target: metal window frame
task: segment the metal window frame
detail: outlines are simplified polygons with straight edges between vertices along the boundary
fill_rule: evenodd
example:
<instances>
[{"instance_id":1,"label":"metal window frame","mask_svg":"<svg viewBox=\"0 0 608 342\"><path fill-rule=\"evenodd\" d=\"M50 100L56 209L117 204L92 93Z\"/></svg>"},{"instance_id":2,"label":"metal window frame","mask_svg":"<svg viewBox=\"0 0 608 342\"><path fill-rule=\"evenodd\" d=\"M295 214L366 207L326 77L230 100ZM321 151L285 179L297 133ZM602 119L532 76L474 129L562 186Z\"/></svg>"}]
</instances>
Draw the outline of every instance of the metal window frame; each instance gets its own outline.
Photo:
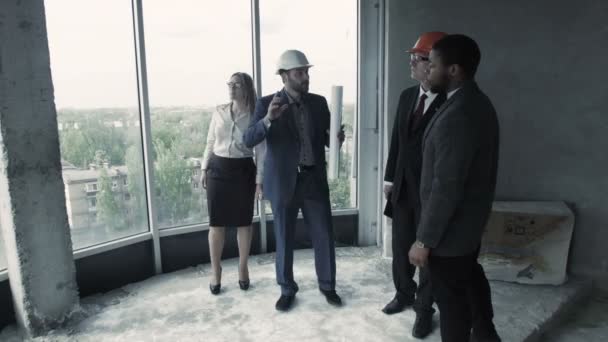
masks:
<instances>
[{"instance_id":1,"label":"metal window frame","mask_svg":"<svg viewBox=\"0 0 608 342\"><path fill-rule=\"evenodd\" d=\"M384 169L384 137L386 136L385 127L386 114L384 116L386 101L386 73L387 69L386 62L386 22L388 7L385 0L379 0L379 23L377 29L377 33L379 45L377 52L379 61L378 66L378 97L377 101L378 105L377 114L378 134L377 145L377 154L378 176L376 180L376 189L383 189ZM376 199L377 218L376 239L376 245L380 246L383 245L383 232L385 228L386 219L383 214L384 196L379 194L383 192L378 191L379 196Z\"/></svg>"},{"instance_id":2,"label":"metal window frame","mask_svg":"<svg viewBox=\"0 0 608 342\"><path fill-rule=\"evenodd\" d=\"M73 254L75 260L81 259L89 256L103 253L112 250L127 246L149 240L153 239L151 232L148 231L130 236L110 241L92 246L78 249Z\"/></svg>"},{"instance_id":3,"label":"metal window frame","mask_svg":"<svg viewBox=\"0 0 608 342\"><path fill-rule=\"evenodd\" d=\"M250 4L252 43L252 55L253 77L258 98L262 96L262 83L261 52L260 18L260 5L259 0L251 0ZM260 226L260 250L263 254L267 252L267 218L265 201L258 199L257 201L258 215Z\"/></svg>"},{"instance_id":4,"label":"metal window frame","mask_svg":"<svg viewBox=\"0 0 608 342\"><path fill-rule=\"evenodd\" d=\"M140 123L140 127L142 139L142 145L144 169L145 187L147 201L149 231L152 237L153 243L155 274L162 274L162 264L160 246L160 235L156 212L157 205L154 193L155 186L154 181L154 170L152 156L153 147L152 142L150 109L149 100L147 70L145 44L143 9L142 0L132 0L133 11L134 39L136 57L138 88Z\"/></svg>"},{"instance_id":5,"label":"metal window frame","mask_svg":"<svg viewBox=\"0 0 608 342\"><path fill-rule=\"evenodd\" d=\"M359 244L365 246L381 244L382 226L382 199L380 195L381 191L383 170L381 170L382 160L381 147L379 143L384 132L380 122L383 108L384 88L383 74L384 66L384 35L384 25L386 6L386 0L378 0L376 1L359 1L358 6L358 50L359 58L357 79L359 92L357 132L358 133L357 156L358 177L357 202L359 209ZM363 192L366 196L360 196ZM369 96L360 96L364 94Z\"/></svg>"}]
</instances>

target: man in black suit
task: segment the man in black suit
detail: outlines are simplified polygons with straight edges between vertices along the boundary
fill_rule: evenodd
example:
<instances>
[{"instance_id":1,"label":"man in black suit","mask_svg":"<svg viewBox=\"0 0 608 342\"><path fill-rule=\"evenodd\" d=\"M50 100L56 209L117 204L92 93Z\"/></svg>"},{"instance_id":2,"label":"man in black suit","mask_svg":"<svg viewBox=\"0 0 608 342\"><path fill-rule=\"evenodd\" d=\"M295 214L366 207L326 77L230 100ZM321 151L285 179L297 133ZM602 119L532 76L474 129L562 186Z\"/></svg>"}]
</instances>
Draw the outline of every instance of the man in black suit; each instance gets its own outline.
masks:
<instances>
[{"instance_id":1,"label":"man in black suit","mask_svg":"<svg viewBox=\"0 0 608 342\"><path fill-rule=\"evenodd\" d=\"M483 231L489 217L494 196L497 172L499 144L499 128L496 112L490 100L475 83L474 77L482 55L475 41L465 35L448 35L435 43L431 52L428 79L432 91L447 93L447 99L429 123L422 140L422 169L420 195L422 207L416 242L412 246L409 253L410 262L419 267L428 267L434 296L440 310L441 320L440 326L442 341L446 342L479 341L501 341L492 322L493 316L490 288L482 267L477 261Z\"/></svg>"},{"instance_id":2,"label":"man in black suit","mask_svg":"<svg viewBox=\"0 0 608 342\"><path fill-rule=\"evenodd\" d=\"M428 55L434 43L447 34L442 32L428 32L423 34L409 52L411 77L421 84L405 89L401 94L394 124L388 158L384 178L385 182L384 191L388 201L387 205L392 207L392 250L393 258L392 267L393 279L397 294L382 310L387 314L401 312L405 307L413 304L417 317L411 333L417 338L425 338L432 330L433 302L426 269L420 269L419 285L413 280L416 268L409 263L407 252L416 238L416 228L420 215L419 186L422 158L421 147L422 136L425 128L437 109L445 101L445 94L430 91L427 81Z\"/></svg>"}]
</instances>

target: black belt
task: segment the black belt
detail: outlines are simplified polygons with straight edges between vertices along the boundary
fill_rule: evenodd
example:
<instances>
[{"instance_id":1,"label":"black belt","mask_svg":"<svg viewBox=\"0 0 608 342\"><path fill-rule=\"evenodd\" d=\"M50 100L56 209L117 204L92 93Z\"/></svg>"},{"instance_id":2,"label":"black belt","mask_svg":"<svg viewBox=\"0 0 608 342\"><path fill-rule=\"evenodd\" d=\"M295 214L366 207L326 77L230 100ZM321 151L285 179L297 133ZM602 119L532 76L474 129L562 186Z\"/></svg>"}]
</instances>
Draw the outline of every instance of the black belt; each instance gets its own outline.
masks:
<instances>
[{"instance_id":1,"label":"black belt","mask_svg":"<svg viewBox=\"0 0 608 342\"><path fill-rule=\"evenodd\" d=\"M315 165L298 165L297 169L298 171L298 173L309 172L313 171L315 169Z\"/></svg>"}]
</instances>

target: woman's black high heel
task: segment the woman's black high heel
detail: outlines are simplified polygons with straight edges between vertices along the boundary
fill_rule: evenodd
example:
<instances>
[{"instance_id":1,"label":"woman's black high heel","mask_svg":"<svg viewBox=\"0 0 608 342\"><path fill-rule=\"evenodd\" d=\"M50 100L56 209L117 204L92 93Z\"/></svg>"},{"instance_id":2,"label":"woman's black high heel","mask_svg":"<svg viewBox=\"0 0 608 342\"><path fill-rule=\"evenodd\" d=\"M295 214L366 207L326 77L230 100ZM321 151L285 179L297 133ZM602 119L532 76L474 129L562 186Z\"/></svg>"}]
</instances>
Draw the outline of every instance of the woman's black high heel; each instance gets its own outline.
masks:
<instances>
[{"instance_id":1,"label":"woman's black high heel","mask_svg":"<svg viewBox=\"0 0 608 342\"><path fill-rule=\"evenodd\" d=\"M221 283L215 285L209 284L210 292L214 295L218 295L220 293L221 287Z\"/></svg>"},{"instance_id":2,"label":"woman's black high heel","mask_svg":"<svg viewBox=\"0 0 608 342\"><path fill-rule=\"evenodd\" d=\"M218 295L220 293L221 287L221 280L219 283L214 285L210 284L209 285L210 292L214 295ZM220 266L220 280L221 278L222 269Z\"/></svg>"},{"instance_id":3,"label":"woman's black high heel","mask_svg":"<svg viewBox=\"0 0 608 342\"><path fill-rule=\"evenodd\" d=\"M250 286L250 281L248 280L242 281L240 280L238 281L240 289L244 291L248 290Z\"/></svg>"}]
</instances>

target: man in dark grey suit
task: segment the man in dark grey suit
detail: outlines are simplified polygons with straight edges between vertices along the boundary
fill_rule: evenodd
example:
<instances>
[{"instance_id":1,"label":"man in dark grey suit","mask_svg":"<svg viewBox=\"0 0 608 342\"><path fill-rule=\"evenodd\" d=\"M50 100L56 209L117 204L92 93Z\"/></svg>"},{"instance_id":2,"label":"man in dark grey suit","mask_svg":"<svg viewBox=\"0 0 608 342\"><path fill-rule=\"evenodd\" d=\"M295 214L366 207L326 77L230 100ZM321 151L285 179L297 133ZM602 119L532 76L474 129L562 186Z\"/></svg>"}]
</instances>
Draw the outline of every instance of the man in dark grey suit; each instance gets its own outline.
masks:
<instances>
[{"instance_id":1,"label":"man in dark grey suit","mask_svg":"<svg viewBox=\"0 0 608 342\"><path fill-rule=\"evenodd\" d=\"M342 306L342 300L335 290L336 274L335 249L325 155L325 146L329 146L330 112L325 98L319 95L309 93L309 76L308 71L311 66L303 53L297 50L287 50L281 56L277 64L276 73L281 76L284 86L279 92L261 98L257 102L252 120L243 138L246 146L252 147L266 140L266 154L264 164L263 188L265 197L270 200L274 218L273 228L276 242L276 272L277 282L281 287L281 295L275 306L278 311L286 311L292 308L299 287L293 277L293 263L294 235L298 212L301 208L306 225L310 231L314 250L316 270L320 292L325 296L328 303L335 306ZM344 133L342 129L338 134L339 143L344 142Z\"/></svg>"},{"instance_id":2,"label":"man in dark grey suit","mask_svg":"<svg viewBox=\"0 0 608 342\"><path fill-rule=\"evenodd\" d=\"M489 216L494 196L498 164L499 130L496 112L490 100L475 83L474 77L482 55L475 41L465 35L449 35L435 43L431 51L428 79L432 92L447 92L447 99L428 125L424 134L422 145L423 157L420 192L422 210L417 232L417 240L412 246L409 253L410 262L420 268L428 265L434 297L439 307L441 319L440 325L442 341L467 342L472 337L474 341L501 341L492 323L493 315L490 288L482 267L477 261L483 231Z\"/></svg>"}]
</instances>

